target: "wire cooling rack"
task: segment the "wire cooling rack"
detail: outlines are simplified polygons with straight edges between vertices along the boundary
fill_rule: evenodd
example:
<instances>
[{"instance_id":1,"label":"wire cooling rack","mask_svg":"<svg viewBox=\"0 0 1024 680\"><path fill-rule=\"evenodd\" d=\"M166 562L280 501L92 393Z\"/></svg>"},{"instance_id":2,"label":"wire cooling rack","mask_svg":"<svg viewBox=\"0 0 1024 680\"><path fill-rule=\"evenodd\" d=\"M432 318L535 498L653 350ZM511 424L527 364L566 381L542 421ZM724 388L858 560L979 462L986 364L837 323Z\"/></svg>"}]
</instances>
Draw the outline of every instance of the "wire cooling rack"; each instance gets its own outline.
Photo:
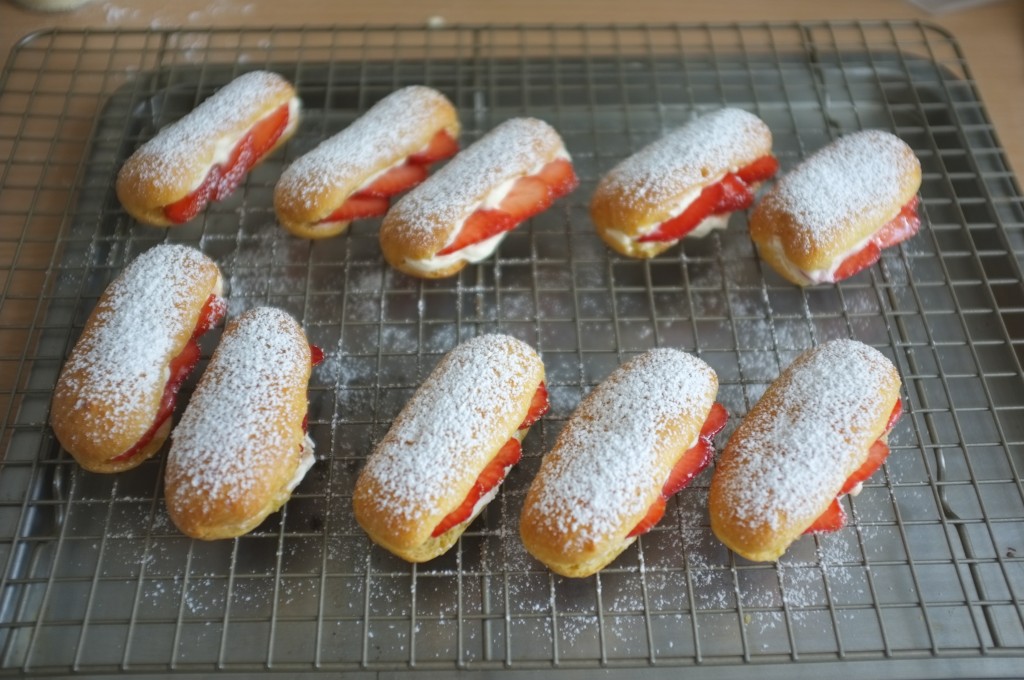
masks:
<instances>
[{"instance_id":1,"label":"wire cooling rack","mask_svg":"<svg viewBox=\"0 0 1024 680\"><path fill-rule=\"evenodd\" d=\"M0 669L10 673L138 673L160 671L472 671L558 669L566 679L603 667L615 676L676 677L682 665L695 677L762 677L1018 675L1024 661L1024 386L1022 382L1024 207L956 42L936 28L905 22L793 25L499 27L101 32L56 32L30 36L16 48L0 81L0 259L3 268L0 393ZM775 565L737 559L712 537L705 508L707 473L672 501L664 521L597 576L581 580L556 578L526 554L517 535L518 510L540 458L585 391L631 355L654 346L676 346L700 355L718 371L732 428L779 371L803 349L834 337L855 337L882 349L901 369L908 412L891 436L892 457L849 505L850 526L832 535L803 538ZM104 286L136 255L163 240L193 244L220 262L230 286L230 315L267 303L292 312L329 356L312 378L310 424L319 460L285 508L243 539L206 543L184 539L168 520L162 497L163 454L117 477L84 473L58 446L45 422L57 370ZM726 231L678 247L647 263L610 254L591 230L586 204L599 176L618 160L691 117L723 105L746 107L769 123L784 171L841 133L871 126L894 131L912 146L923 163L923 232L847 283L801 290L780 279L756 257L740 214ZM314 243L289 237L274 222L270 190L285 165L397 87L414 82L439 87L458 106L466 144L507 117L528 114L549 120L563 135L582 181L579 190L507 237L495 257L446 280L423 283L382 264L374 221L357 222L346 236ZM424 375L459 341L485 331L509 332L539 348L547 368L554 409L525 441L525 457L500 494L448 555L415 568L372 546L352 519L349 496L362 461ZM136 225L118 205L112 187L119 165L138 145L243 70L274 68L295 82L306 107L297 137L254 172L236 194L180 229L162 230Z\"/></svg>"}]
</instances>

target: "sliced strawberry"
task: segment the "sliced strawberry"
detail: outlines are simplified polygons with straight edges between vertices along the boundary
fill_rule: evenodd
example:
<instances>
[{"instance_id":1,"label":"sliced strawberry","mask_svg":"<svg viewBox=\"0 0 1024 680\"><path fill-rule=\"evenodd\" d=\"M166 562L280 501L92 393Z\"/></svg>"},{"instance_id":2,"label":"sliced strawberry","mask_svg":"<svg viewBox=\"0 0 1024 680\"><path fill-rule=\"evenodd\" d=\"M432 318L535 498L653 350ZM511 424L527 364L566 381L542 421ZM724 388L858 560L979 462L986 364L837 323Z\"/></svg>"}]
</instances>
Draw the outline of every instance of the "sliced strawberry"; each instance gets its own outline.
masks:
<instances>
[{"instance_id":1,"label":"sliced strawberry","mask_svg":"<svg viewBox=\"0 0 1024 680\"><path fill-rule=\"evenodd\" d=\"M885 430L887 432L893 428L901 416L903 411L902 402L898 397L886 425Z\"/></svg>"},{"instance_id":2,"label":"sliced strawberry","mask_svg":"<svg viewBox=\"0 0 1024 680\"><path fill-rule=\"evenodd\" d=\"M518 429L522 430L531 426L539 420L542 416L548 412L550 405L545 383L542 381L535 392L532 398L529 410L524 420Z\"/></svg>"},{"instance_id":3,"label":"sliced strawberry","mask_svg":"<svg viewBox=\"0 0 1024 680\"><path fill-rule=\"evenodd\" d=\"M878 261L881 255L881 249L874 241L870 241L861 250L846 258L835 271L833 277L836 282L850 277L869 267Z\"/></svg>"},{"instance_id":4,"label":"sliced strawberry","mask_svg":"<svg viewBox=\"0 0 1024 680\"><path fill-rule=\"evenodd\" d=\"M387 212L389 205L387 198L352 196L326 218L319 223L342 222L347 222L355 219L380 216Z\"/></svg>"},{"instance_id":5,"label":"sliced strawberry","mask_svg":"<svg viewBox=\"0 0 1024 680\"><path fill-rule=\"evenodd\" d=\"M555 199L554 193L551 187L538 176L526 176L518 179L500 204L499 209L511 216L516 224L544 211L552 205Z\"/></svg>"},{"instance_id":6,"label":"sliced strawberry","mask_svg":"<svg viewBox=\"0 0 1024 680\"><path fill-rule=\"evenodd\" d=\"M697 444L686 451L675 464L663 486L659 498L652 504L644 518L626 537L630 537L646 533L664 516L666 501L684 488L691 480L708 466L714 457L715 447L711 439L724 428L728 418L728 411L720 404L715 401L702 427Z\"/></svg>"},{"instance_id":7,"label":"sliced strawberry","mask_svg":"<svg viewBox=\"0 0 1024 680\"><path fill-rule=\"evenodd\" d=\"M650 506L646 515L626 537L629 538L643 534L651 530L663 517L666 509L666 499L660 495Z\"/></svg>"},{"instance_id":8,"label":"sliced strawberry","mask_svg":"<svg viewBox=\"0 0 1024 680\"><path fill-rule=\"evenodd\" d=\"M836 531L844 527L846 523L846 517L845 512L837 497L829 506L824 513L815 520L804 532L804 534Z\"/></svg>"},{"instance_id":9,"label":"sliced strawberry","mask_svg":"<svg viewBox=\"0 0 1024 680\"><path fill-rule=\"evenodd\" d=\"M364 197L388 198L411 188L421 183L427 178L428 174L426 167L415 164L407 163L390 169L358 192L355 196Z\"/></svg>"},{"instance_id":10,"label":"sliced strawberry","mask_svg":"<svg viewBox=\"0 0 1024 680\"><path fill-rule=\"evenodd\" d=\"M565 159L557 159L546 164L536 176L547 184L555 200L571 192L578 186L579 182L571 162Z\"/></svg>"},{"instance_id":11,"label":"sliced strawberry","mask_svg":"<svg viewBox=\"0 0 1024 680\"><path fill-rule=\"evenodd\" d=\"M199 316L199 320L191 338L197 339L209 330L219 324L226 314L227 310L227 305L225 300L215 294L211 294L208 298L201 311Z\"/></svg>"},{"instance_id":12,"label":"sliced strawberry","mask_svg":"<svg viewBox=\"0 0 1024 680\"><path fill-rule=\"evenodd\" d=\"M779 168L778 160L774 156L766 155L756 160L740 169L735 173L745 184L750 185L767 180L776 174Z\"/></svg>"},{"instance_id":13,"label":"sliced strawberry","mask_svg":"<svg viewBox=\"0 0 1024 680\"><path fill-rule=\"evenodd\" d=\"M715 208L723 198L724 191L720 182L704 188L697 198L679 215L664 222L651 232L637 239L640 242L651 242L674 241L682 238L700 224Z\"/></svg>"},{"instance_id":14,"label":"sliced strawberry","mask_svg":"<svg viewBox=\"0 0 1024 680\"><path fill-rule=\"evenodd\" d=\"M701 430L700 437L709 440L713 439L725 426L728 420L728 412L722 404L715 402L710 411Z\"/></svg>"},{"instance_id":15,"label":"sliced strawberry","mask_svg":"<svg viewBox=\"0 0 1024 680\"><path fill-rule=\"evenodd\" d=\"M867 459L846 481L839 495L847 494L860 483L871 477L881 466L890 453L890 450L886 443L880 440L875 442L869 450Z\"/></svg>"},{"instance_id":16,"label":"sliced strawberry","mask_svg":"<svg viewBox=\"0 0 1024 680\"><path fill-rule=\"evenodd\" d=\"M255 163L256 155L253 146L253 138L251 133L247 133L234 148L227 162L220 166L220 178L214 187L210 197L210 201L219 201L229 196L241 184L249 170Z\"/></svg>"},{"instance_id":17,"label":"sliced strawberry","mask_svg":"<svg viewBox=\"0 0 1024 680\"><path fill-rule=\"evenodd\" d=\"M323 362L325 356L323 350L316 345L310 344L311 358L311 365L316 366Z\"/></svg>"},{"instance_id":18,"label":"sliced strawberry","mask_svg":"<svg viewBox=\"0 0 1024 680\"><path fill-rule=\"evenodd\" d=\"M133 447L121 454L111 459L111 463L128 460L137 454L152 441L158 429L171 417L181 385L194 368L200 357L200 349L195 339L190 337L181 353L170 362L170 376L165 386L154 422Z\"/></svg>"},{"instance_id":19,"label":"sliced strawberry","mask_svg":"<svg viewBox=\"0 0 1024 680\"><path fill-rule=\"evenodd\" d=\"M409 163L421 165L428 165L440 160L451 157L457 153L459 149L458 142L448 132L441 130L435 134L425 149L421 151L411 155L407 159Z\"/></svg>"},{"instance_id":20,"label":"sliced strawberry","mask_svg":"<svg viewBox=\"0 0 1024 680\"><path fill-rule=\"evenodd\" d=\"M214 166L208 173L203 183L189 194L183 198L164 207L163 212L166 218L174 224L182 224L189 221L201 212L206 206L215 187L220 181L221 176L219 166Z\"/></svg>"},{"instance_id":21,"label":"sliced strawberry","mask_svg":"<svg viewBox=\"0 0 1024 680\"><path fill-rule=\"evenodd\" d=\"M288 125L289 119L289 104L282 105L272 113L266 116L256 123L250 132L252 136L252 144L255 155L253 165L260 160L268 153L281 137Z\"/></svg>"},{"instance_id":22,"label":"sliced strawberry","mask_svg":"<svg viewBox=\"0 0 1024 680\"><path fill-rule=\"evenodd\" d=\"M914 236L920 230L920 221L917 211L918 199L916 196L907 203L896 217L881 228L872 239L882 248L893 246Z\"/></svg>"},{"instance_id":23,"label":"sliced strawberry","mask_svg":"<svg viewBox=\"0 0 1024 680\"><path fill-rule=\"evenodd\" d=\"M503 481L506 475L506 469L518 463L521 457L521 446L518 439L512 438L503 447L479 475L469 493L461 505L442 519L430 535L435 538L443 534L450 529L466 521L472 514L474 508L479 500Z\"/></svg>"},{"instance_id":24,"label":"sliced strawberry","mask_svg":"<svg viewBox=\"0 0 1024 680\"><path fill-rule=\"evenodd\" d=\"M746 210L753 202L754 197L748 186L737 176L730 174L723 178L719 183L722 189L722 195L717 204L712 208L711 215L718 215L727 214L739 210Z\"/></svg>"},{"instance_id":25,"label":"sliced strawberry","mask_svg":"<svg viewBox=\"0 0 1024 680\"><path fill-rule=\"evenodd\" d=\"M458 251L470 245L480 242L511 229L516 225L514 218L506 213L498 210L478 210L468 217L452 244L439 251L436 255L447 255Z\"/></svg>"}]
</instances>

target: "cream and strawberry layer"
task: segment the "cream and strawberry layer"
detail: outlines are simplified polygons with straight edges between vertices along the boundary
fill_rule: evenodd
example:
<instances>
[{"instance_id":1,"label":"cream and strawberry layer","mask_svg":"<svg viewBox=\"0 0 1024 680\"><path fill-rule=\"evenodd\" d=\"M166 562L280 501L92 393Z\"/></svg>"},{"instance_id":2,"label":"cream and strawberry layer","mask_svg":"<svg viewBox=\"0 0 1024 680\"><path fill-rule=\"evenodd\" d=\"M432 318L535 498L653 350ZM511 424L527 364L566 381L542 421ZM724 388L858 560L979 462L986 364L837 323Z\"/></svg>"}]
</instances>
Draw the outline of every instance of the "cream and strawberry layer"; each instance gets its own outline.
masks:
<instances>
[{"instance_id":1,"label":"cream and strawberry layer","mask_svg":"<svg viewBox=\"0 0 1024 680\"><path fill-rule=\"evenodd\" d=\"M290 494L299 484L315 463L316 459L314 453L315 445L308 433L308 412L302 423L304 434L303 441L300 445L300 461L294 474L285 487L285 491ZM311 356L311 364L315 367L324 360L324 352L317 346L310 344Z\"/></svg>"},{"instance_id":2,"label":"cream and strawberry layer","mask_svg":"<svg viewBox=\"0 0 1024 680\"><path fill-rule=\"evenodd\" d=\"M241 183L250 170L258 164L284 135L290 135L299 123L300 100L293 96L288 102L270 111L259 119L247 130L232 136L219 139L216 144L210 168L189 190L187 195L163 209L165 217L173 223L179 224L189 221L205 208L210 201L219 201L229 196Z\"/></svg>"},{"instance_id":3,"label":"cream and strawberry layer","mask_svg":"<svg viewBox=\"0 0 1024 680\"><path fill-rule=\"evenodd\" d=\"M496 186L467 212L467 216L456 224L445 244L432 257L421 259L406 259L406 265L412 270L425 274L447 269L460 262L476 263L491 256L509 232L524 221L548 209L558 199L574 190L579 182L574 172L568 152L563 147L549 160L537 164L522 176L509 179Z\"/></svg>"},{"instance_id":4,"label":"cream and strawberry layer","mask_svg":"<svg viewBox=\"0 0 1024 680\"><path fill-rule=\"evenodd\" d=\"M671 209L667 218L660 221L639 226L630 234L612 228L604 233L623 247L647 255L652 255L686 237L701 238L716 229L725 229L732 212L749 208L753 203L754 195L761 183L775 175L779 166L778 161L771 154L757 159L745 166L734 168L717 176L707 185L684 194Z\"/></svg>"},{"instance_id":5,"label":"cream and strawberry layer","mask_svg":"<svg viewBox=\"0 0 1024 680\"><path fill-rule=\"evenodd\" d=\"M550 406L545 383L541 382L534 394L527 414L523 422L514 434L477 477L472 488L460 505L439 522L432 532L432 538L438 538L447 532L473 521L496 496L501 485L509 472L521 458L521 443L531 427L549 410Z\"/></svg>"},{"instance_id":6,"label":"cream and strawberry layer","mask_svg":"<svg viewBox=\"0 0 1024 680\"><path fill-rule=\"evenodd\" d=\"M834 283L850 277L872 265L880 259L882 250L896 245L916 235L920 228L920 219L917 211L919 200L916 195L891 219L884 224L879 230L837 254L825 268L812 270L801 269L789 259L782 244L777 235L773 235L771 239L761 247L773 254L775 259L790 277L807 285L823 283Z\"/></svg>"},{"instance_id":7,"label":"cream and strawberry layer","mask_svg":"<svg viewBox=\"0 0 1024 680\"><path fill-rule=\"evenodd\" d=\"M807 528L804 533L816 533L837 531L846 525L846 516L840 501L843 496L848 494L857 496L863 488L863 482L872 476L882 465L890 453L886 438L902 414L902 402L897 399L883 432L870 448L867 459L846 481L843 486L826 511Z\"/></svg>"},{"instance_id":8,"label":"cream and strawberry layer","mask_svg":"<svg viewBox=\"0 0 1024 680\"><path fill-rule=\"evenodd\" d=\"M199 315L196 327L182 350L167 366L168 376L157 412L151 426L135 444L126 451L111 458L109 462L122 462L130 459L139 453L151 443L159 431L173 414L181 385L194 369L200 357L200 350L197 340L209 330L219 324L226 314L227 308L226 302L222 297L222 281L218 279L214 292L207 299Z\"/></svg>"}]
</instances>

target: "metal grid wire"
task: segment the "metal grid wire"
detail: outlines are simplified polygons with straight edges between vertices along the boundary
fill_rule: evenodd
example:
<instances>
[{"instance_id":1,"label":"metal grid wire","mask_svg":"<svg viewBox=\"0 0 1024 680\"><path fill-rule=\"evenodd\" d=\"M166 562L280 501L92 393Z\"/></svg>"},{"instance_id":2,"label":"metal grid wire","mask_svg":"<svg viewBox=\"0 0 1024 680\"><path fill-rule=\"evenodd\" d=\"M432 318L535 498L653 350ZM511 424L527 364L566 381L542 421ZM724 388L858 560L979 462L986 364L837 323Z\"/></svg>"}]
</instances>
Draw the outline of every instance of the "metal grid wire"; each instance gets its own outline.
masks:
<instances>
[{"instance_id":1,"label":"metal grid wire","mask_svg":"<svg viewBox=\"0 0 1024 680\"><path fill-rule=\"evenodd\" d=\"M929 677L1018 674L1024 654L1024 385L1022 381L1024 210L1022 200L956 43L935 28L908 22L800 25L499 27L101 32L57 32L32 36L17 47L0 82L0 202L2 450L0 469L0 668L12 673L189 671L466 669L597 668L668 677L675 665L701 676L723 670L790 677L836 672ZM883 350L901 369L908 412L891 436L893 455L858 497L846 500L851 525L832 535L803 538L776 564L747 563L716 543L707 524L707 473L671 502L665 520L597 576L577 581L554 577L524 552L516 530L521 500L543 454L583 394L627 357L656 345L694 351L717 369L733 427L774 377L803 349L834 337L856 337ZM247 537L211 543L185 540L168 521L162 498L163 455L116 477L84 473L58 446L46 424L51 390L60 366L104 286L136 255L162 240L194 244L221 263L229 282L230 315L265 303L293 312L329 357L312 377L310 422L319 460L286 507ZM923 232L847 283L801 290L786 283L758 260L739 214L726 231L684 244L647 263L612 255L592 232L586 205L599 176L618 160L698 113L724 105L746 107L769 123L784 171L840 134L872 126L894 131L912 146L923 163ZM381 262L374 221L358 222L346 236L314 243L289 237L274 224L270 190L285 165L397 87L416 82L438 87L457 104L468 143L505 118L527 114L547 119L563 134L582 181L577 192L507 237L495 257L448 280L424 282L396 273ZM424 375L460 340L497 329L537 346L547 367L554 411L526 438L524 458L497 498L448 555L415 568L372 546L352 519L349 496L362 461ZM119 165L138 145L243 70L270 67L295 81L306 110L297 137L254 172L236 194L184 227L164 231L137 225L119 208L111 186Z\"/></svg>"}]
</instances>

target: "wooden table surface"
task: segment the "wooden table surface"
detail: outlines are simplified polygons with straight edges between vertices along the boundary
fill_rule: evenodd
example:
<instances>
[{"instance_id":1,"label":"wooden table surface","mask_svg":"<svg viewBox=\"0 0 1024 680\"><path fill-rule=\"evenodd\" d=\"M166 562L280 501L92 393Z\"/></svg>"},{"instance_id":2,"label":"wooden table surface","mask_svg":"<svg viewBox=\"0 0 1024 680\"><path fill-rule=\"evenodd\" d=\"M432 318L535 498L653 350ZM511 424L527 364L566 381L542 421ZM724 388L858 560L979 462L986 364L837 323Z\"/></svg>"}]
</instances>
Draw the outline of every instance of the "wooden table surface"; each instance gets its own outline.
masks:
<instances>
[{"instance_id":1,"label":"wooden table surface","mask_svg":"<svg viewBox=\"0 0 1024 680\"><path fill-rule=\"evenodd\" d=\"M9 0L0 0L0 64L5 63L14 44L28 33L50 27L70 28L225 27L391 24L422 25L433 19L447 23L674 22L852 19L913 19L931 22L951 32L961 46L1001 141L1019 177L1024 168L1024 19L1024 1L1005 0L950 14L934 16L900 0L831 0L822 3L805 0L731 0L676 2L665 0L592 0L585 2L560 2L549 0L521 0L512 4L471 0L428 0L412 3L407 0L380 0L358 3L318 0L283 2L279 0L178 0L172 3L155 0L96 0L73 12L51 14L26 11Z\"/></svg>"}]
</instances>

